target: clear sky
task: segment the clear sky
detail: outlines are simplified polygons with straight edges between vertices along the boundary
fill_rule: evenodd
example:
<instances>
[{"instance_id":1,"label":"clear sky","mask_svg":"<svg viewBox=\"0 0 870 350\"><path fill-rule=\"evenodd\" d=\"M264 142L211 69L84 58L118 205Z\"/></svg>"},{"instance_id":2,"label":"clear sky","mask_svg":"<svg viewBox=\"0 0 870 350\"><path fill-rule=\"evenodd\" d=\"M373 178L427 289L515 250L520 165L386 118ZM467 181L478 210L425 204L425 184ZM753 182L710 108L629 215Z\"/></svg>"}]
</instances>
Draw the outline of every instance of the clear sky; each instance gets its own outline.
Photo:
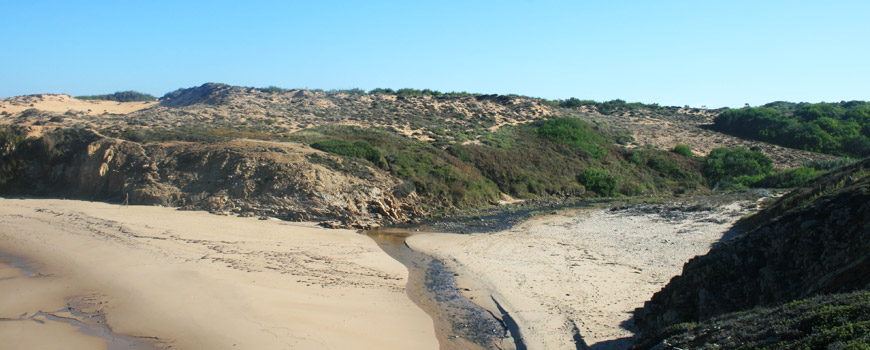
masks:
<instances>
[{"instance_id":1,"label":"clear sky","mask_svg":"<svg viewBox=\"0 0 870 350\"><path fill-rule=\"evenodd\" d=\"M39 93L98 94L131 89L159 96L174 89L213 82L260 87L272 85L287 88L412 88L524 95L554 99L573 97L602 101L618 98L633 102L716 107L754 105L779 100L811 102L870 99L870 1L829 0L825 1L669 1L546 1L542 0L494 1L48 1L0 0L3 15L0 21L0 97Z\"/></svg>"}]
</instances>

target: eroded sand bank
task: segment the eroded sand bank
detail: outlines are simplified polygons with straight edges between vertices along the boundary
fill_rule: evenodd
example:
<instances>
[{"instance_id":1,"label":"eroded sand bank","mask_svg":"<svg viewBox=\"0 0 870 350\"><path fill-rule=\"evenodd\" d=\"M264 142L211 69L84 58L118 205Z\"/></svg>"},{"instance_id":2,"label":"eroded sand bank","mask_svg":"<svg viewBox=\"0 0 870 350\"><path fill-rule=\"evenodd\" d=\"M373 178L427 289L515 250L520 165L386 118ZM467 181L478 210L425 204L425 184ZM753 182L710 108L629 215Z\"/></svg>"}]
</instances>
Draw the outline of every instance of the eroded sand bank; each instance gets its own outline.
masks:
<instances>
[{"instance_id":1,"label":"eroded sand bank","mask_svg":"<svg viewBox=\"0 0 870 350\"><path fill-rule=\"evenodd\" d=\"M756 208L756 201L751 200L712 207L652 210L648 212L634 210L582 209L532 219L509 230L492 234L419 234L406 239L411 248L437 257L457 274L456 284L473 301L499 315L499 306L509 312L520 328L521 336L528 349L576 349L578 336L594 349L625 349L631 342L632 332L631 313L680 272L683 264L692 257L706 253L714 242L719 241L735 220Z\"/></svg>"},{"instance_id":2,"label":"eroded sand bank","mask_svg":"<svg viewBox=\"0 0 870 350\"><path fill-rule=\"evenodd\" d=\"M45 319L38 311L92 323L106 322L115 333L138 339L155 346L182 349L438 349L431 319L405 296L406 268L382 252L371 239L348 230L325 230L312 225L251 218L223 217L200 212L186 212L167 208L132 206L66 200L0 199L0 252L26 259L29 271L10 266L9 258L0 267L0 338L7 349L105 349L106 340L79 332L74 325Z\"/></svg>"}]
</instances>

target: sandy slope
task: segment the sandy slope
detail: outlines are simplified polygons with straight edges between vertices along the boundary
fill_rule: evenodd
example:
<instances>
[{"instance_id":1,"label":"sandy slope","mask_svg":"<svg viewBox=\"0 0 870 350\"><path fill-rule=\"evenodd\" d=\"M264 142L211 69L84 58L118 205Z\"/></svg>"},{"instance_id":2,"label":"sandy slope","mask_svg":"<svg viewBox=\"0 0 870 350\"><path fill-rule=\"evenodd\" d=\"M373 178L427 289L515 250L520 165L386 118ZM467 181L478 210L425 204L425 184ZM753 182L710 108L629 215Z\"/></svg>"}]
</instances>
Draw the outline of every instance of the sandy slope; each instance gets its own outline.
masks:
<instances>
[{"instance_id":1,"label":"sandy slope","mask_svg":"<svg viewBox=\"0 0 870 350\"><path fill-rule=\"evenodd\" d=\"M573 335L577 332L594 349L624 349L629 345L632 337L631 312L641 306L673 276L679 274L684 263L696 255L707 253L712 242L718 241L736 218L755 208L755 202L743 202L721 207L716 210L685 213L672 217L658 213L642 213L616 210L590 209L536 218L507 231L491 234L458 235L446 234L416 234L407 240L410 247L435 256L444 261L456 273L459 289L467 288L466 296L491 311L496 312L495 300L514 317L521 330L521 335L529 349L576 349Z\"/></svg>"},{"instance_id":2,"label":"sandy slope","mask_svg":"<svg viewBox=\"0 0 870 350\"><path fill-rule=\"evenodd\" d=\"M67 113L65 112L81 113L92 115L107 113L114 114L126 114L146 108L154 106L159 102L122 102L95 100L80 100L64 94L45 94L41 95L34 95L22 96L0 99L0 112L6 112L10 114L19 113L27 109L32 108L43 111L58 113Z\"/></svg>"},{"instance_id":3,"label":"sandy slope","mask_svg":"<svg viewBox=\"0 0 870 350\"><path fill-rule=\"evenodd\" d=\"M60 317L73 317L97 327L105 321L115 333L139 337L159 347L191 349L437 349L432 320L406 297L404 290L408 270L381 251L369 238L348 230L326 230L309 225L251 218L223 217L200 212L187 212L158 207L124 207L108 204L66 200L0 199L0 262L0 326L0 341L5 349L57 348L70 349L93 349L107 346L105 340L77 332L76 327L36 314L39 310ZM35 272L10 267L16 256L25 257Z\"/></svg>"}]
</instances>

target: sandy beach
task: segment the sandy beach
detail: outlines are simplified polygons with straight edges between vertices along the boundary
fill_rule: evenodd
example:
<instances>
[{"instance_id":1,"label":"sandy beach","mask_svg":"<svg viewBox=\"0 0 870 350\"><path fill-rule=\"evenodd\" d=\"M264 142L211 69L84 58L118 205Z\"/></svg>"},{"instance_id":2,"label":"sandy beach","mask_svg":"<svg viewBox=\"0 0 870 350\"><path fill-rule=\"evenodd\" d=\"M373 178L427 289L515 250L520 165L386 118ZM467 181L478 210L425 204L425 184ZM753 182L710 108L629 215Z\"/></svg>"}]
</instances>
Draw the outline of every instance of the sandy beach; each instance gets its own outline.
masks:
<instances>
[{"instance_id":1,"label":"sandy beach","mask_svg":"<svg viewBox=\"0 0 870 350\"><path fill-rule=\"evenodd\" d=\"M464 295L495 314L500 314L498 307L505 309L518 324L523 341L529 349L577 349L577 336L593 349L626 349L634 336L631 313L680 272L683 264L692 257L706 253L714 242L718 241L738 218L758 208L754 199L707 207L679 207L675 211L666 204L647 206L645 210L626 208L607 209L601 208L571 210L532 219L506 231L490 234L457 235L453 234L420 234L407 238L410 248L438 257L457 275L456 283Z\"/></svg>"},{"instance_id":2,"label":"sandy beach","mask_svg":"<svg viewBox=\"0 0 870 350\"><path fill-rule=\"evenodd\" d=\"M68 200L0 198L0 319L0 341L5 349L89 349L112 348L236 349L438 349L432 319L406 297L407 269L378 248L370 238L348 230L326 230L310 224L222 216L157 207L128 206Z\"/></svg>"}]
</instances>

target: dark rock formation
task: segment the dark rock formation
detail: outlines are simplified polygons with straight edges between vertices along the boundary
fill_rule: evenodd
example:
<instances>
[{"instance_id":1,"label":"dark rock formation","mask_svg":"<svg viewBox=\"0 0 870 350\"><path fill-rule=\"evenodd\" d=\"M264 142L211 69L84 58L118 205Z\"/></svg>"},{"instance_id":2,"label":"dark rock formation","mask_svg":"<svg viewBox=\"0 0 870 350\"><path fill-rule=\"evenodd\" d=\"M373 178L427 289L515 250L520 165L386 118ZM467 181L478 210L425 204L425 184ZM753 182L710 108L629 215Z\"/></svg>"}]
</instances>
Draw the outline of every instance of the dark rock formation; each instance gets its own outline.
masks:
<instances>
[{"instance_id":1,"label":"dark rock formation","mask_svg":"<svg viewBox=\"0 0 870 350\"><path fill-rule=\"evenodd\" d=\"M832 172L804 188L794 191L752 217L743 220L734 228L742 234L716 246L706 255L695 258L686 264L681 275L673 278L668 285L636 312L634 321L643 332L642 344L650 345L658 342L657 336L668 327L678 323L702 321L726 313L750 309L759 306L775 306L794 300L825 294L851 291L870 288L870 185L870 158L863 161Z\"/></svg>"}]
</instances>

